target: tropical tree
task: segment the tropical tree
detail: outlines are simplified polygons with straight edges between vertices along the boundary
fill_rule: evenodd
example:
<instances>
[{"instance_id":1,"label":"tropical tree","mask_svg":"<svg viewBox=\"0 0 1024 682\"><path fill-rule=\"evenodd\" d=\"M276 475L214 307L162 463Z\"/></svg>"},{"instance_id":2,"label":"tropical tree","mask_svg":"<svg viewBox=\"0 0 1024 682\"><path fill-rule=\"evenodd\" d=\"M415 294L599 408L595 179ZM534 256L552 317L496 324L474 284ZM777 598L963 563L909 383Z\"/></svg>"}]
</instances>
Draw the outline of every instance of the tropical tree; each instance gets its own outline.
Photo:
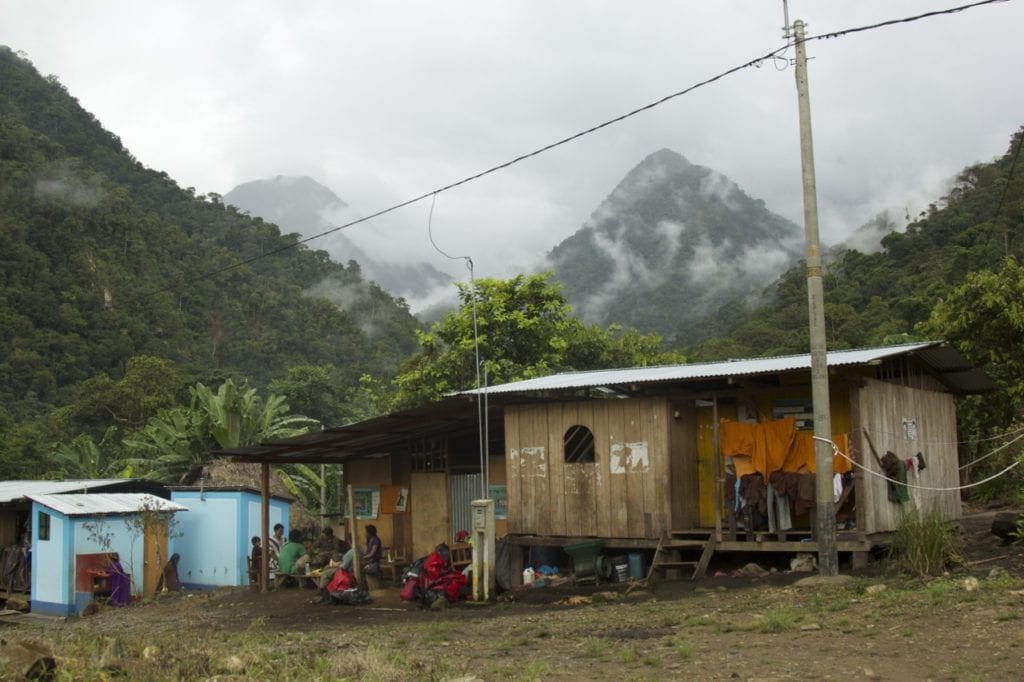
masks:
<instances>
[{"instance_id":1,"label":"tropical tree","mask_svg":"<svg viewBox=\"0 0 1024 682\"><path fill-rule=\"evenodd\" d=\"M968 438L968 444L961 448L965 463L980 462L971 473L975 480L1006 466L1023 452L1020 446L1001 449L998 457L990 457L994 443L1004 437L1008 440L1024 426L1024 269L1014 257L1007 257L998 271L986 270L969 273L964 281L935 306L928 321L917 326L917 332L927 337L947 340L960 350L973 364L984 371L1000 385L997 393L970 397L962 401L958 414L960 432ZM978 496L991 498L1006 492L1020 496L1024 490L1024 475L1014 471L977 491Z\"/></svg>"},{"instance_id":2,"label":"tropical tree","mask_svg":"<svg viewBox=\"0 0 1024 682\"><path fill-rule=\"evenodd\" d=\"M291 414L283 396L271 394L265 401L251 388L228 379L214 392L201 382L190 388L191 406L166 409L152 419L134 436L124 440L131 454L125 461L125 473L129 475L143 475L166 481L177 480L192 467L209 462L211 451L217 448L232 449L265 441L301 435L318 426L319 422L307 417ZM302 464L292 464L274 469L290 491L304 502L309 502L317 497L324 481L309 467Z\"/></svg>"},{"instance_id":3,"label":"tropical tree","mask_svg":"<svg viewBox=\"0 0 1024 682\"><path fill-rule=\"evenodd\" d=\"M429 332L418 331L420 349L403 367L394 383L397 388L396 406L402 407L424 403L454 391L471 388L477 384L477 357L480 362L480 379L490 385L567 371L629 366L683 361L682 354L664 350L659 336L617 326L603 329L596 325L588 326L572 315L572 309L551 273L519 275L507 280L481 279L472 284L458 283L461 306L434 324Z\"/></svg>"}]
</instances>

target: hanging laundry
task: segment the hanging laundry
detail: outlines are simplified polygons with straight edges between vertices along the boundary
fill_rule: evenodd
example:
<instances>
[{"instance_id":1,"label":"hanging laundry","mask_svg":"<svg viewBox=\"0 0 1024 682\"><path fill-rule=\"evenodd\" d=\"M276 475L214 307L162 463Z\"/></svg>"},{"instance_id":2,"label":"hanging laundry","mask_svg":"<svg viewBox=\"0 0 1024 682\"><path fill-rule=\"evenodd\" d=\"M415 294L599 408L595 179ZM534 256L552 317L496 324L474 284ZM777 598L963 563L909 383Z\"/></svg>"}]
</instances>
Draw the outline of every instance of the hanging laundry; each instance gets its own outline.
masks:
<instances>
[{"instance_id":1,"label":"hanging laundry","mask_svg":"<svg viewBox=\"0 0 1024 682\"><path fill-rule=\"evenodd\" d=\"M887 451L880 461L883 471L888 479L887 486L887 493L889 501L898 504L909 501L909 491L907 487L907 470L905 462L897 457L893 452Z\"/></svg>"}]
</instances>

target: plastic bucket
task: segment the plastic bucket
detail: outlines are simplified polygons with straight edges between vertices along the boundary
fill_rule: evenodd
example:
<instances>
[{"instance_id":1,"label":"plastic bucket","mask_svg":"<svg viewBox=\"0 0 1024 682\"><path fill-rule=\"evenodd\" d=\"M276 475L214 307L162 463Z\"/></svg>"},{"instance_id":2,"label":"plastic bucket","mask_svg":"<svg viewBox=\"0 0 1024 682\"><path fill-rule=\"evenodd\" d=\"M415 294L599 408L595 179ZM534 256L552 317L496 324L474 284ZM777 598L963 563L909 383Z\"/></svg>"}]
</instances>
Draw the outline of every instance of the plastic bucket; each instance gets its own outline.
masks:
<instances>
[{"instance_id":1,"label":"plastic bucket","mask_svg":"<svg viewBox=\"0 0 1024 682\"><path fill-rule=\"evenodd\" d=\"M642 579L644 576L644 554L636 552L628 554L628 567L629 577L635 579Z\"/></svg>"}]
</instances>

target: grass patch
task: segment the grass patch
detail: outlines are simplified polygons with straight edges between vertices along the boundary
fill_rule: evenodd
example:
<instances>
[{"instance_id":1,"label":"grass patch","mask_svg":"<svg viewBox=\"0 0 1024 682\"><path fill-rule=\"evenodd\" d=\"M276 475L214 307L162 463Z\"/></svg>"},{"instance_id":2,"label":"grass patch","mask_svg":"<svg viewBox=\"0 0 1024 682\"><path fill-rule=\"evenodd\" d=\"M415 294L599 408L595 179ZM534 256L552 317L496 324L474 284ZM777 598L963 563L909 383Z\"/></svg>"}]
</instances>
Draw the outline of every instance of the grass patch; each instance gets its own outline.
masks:
<instances>
[{"instance_id":1,"label":"grass patch","mask_svg":"<svg viewBox=\"0 0 1024 682\"><path fill-rule=\"evenodd\" d=\"M551 670L550 664L546 661L542 660L533 660L520 670L516 678L522 682L532 682L536 680L542 680L550 674Z\"/></svg>"},{"instance_id":2,"label":"grass patch","mask_svg":"<svg viewBox=\"0 0 1024 682\"><path fill-rule=\"evenodd\" d=\"M799 627L800 615L793 609L787 608L783 608L766 612L763 618L758 622L757 628L760 632L767 633L778 633L795 630Z\"/></svg>"},{"instance_id":3,"label":"grass patch","mask_svg":"<svg viewBox=\"0 0 1024 682\"><path fill-rule=\"evenodd\" d=\"M583 656L590 658L600 658L604 654L607 644L599 638L593 637L587 637L582 643Z\"/></svg>"},{"instance_id":4,"label":"grass patch","mask_svg":"<svg viewBox=\"0 0 1024 682\"><path fill-rule=\"evenodd\" d=\"M935 510L923 513L914 508L902 515L896 529L890 550L890 559L897 570L922 577L938 575L952 565L963 562L962 543L954 527L949 523Z\"/></svg>"},{"instance_id":5,"label":"grass patch","mask_svg":"<svg viewBox=\"0 0 1024 682\"><path fill-rule=\"evenodd\" d=\"M631 647L627 647L620 650L618 654L619 661L625 664L633 663L638 659L637 651Z\"/></svg>"},{"instance_id":6,"label":"grass patch","mask_svg":"<svg viewBox=\"0 0 1024 682\"><path fill-rule=\"evenodd\" d=\"M685 640L677 639L672 642L672 645L676 655L683 660L688 660L692 659L695 653L692 643Z\"/></svg>"}]
</instances>

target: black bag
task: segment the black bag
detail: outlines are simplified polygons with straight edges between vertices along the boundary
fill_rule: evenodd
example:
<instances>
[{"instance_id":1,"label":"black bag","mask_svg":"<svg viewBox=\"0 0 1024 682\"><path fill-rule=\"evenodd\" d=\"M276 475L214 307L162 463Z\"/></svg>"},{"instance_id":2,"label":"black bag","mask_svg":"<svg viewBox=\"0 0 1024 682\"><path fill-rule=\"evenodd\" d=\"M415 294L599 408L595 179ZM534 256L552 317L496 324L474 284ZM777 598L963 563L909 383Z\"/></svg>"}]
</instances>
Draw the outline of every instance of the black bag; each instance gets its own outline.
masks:
<instances>
[{"instance_id":1,"label":"black bag","mask_svg":"<svg viewBox=\"0 0 1024 682\"><path fill-rule=\"evenodd\" d=\"M328 593L331 603L341 605L349 605L366 604L371 602L368 591L357 588L353 588L345 590Z\"/></svg>"}]
</instances>

